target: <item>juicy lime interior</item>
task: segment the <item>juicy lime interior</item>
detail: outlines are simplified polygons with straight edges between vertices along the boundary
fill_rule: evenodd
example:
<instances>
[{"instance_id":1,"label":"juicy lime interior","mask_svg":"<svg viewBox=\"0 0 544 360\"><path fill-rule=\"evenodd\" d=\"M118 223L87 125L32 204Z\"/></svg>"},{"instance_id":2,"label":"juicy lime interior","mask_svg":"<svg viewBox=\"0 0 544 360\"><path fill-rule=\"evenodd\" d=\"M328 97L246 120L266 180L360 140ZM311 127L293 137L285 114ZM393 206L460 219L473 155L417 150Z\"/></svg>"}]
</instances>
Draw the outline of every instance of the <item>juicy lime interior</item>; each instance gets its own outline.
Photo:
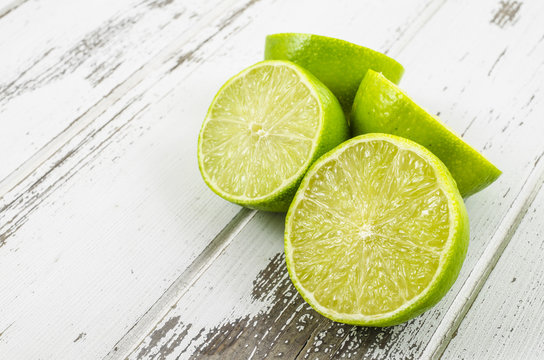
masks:
<instances>
[{"instance_id":1,"label":"juicy lime interior","mask_svg":"<svg viewBox=\"0 0 544 360\"><path fill-rule=\"evenodd\" d=\"M211 182L224 193L240 199L253 199L267 196L288 183L310 158L315 140L319 132L320 107L318 101L308 86L294 69L284 65L264 64L250 68L225 85L216 97L207 116L201 135L201 163L204 171Z\"/></svg>"},{"instance_id":2,"label":"juicy lime interior","mask_svg":"<svg viewBox=\"0 0 544 360\"><path fill-rule=\"evenodd\" d=\"M301 196L297 195L297 203L292 205L290 241L291 247L292 270L307 294L323 307L342 314L353 314L371 316L392 312L416 297L429 285L440 263L441 253L448 241L450 230L449 202L432 165L411 149L402 148L386 140L363 141L349 147L316 168Z\"/></svg>"}]
</instances>

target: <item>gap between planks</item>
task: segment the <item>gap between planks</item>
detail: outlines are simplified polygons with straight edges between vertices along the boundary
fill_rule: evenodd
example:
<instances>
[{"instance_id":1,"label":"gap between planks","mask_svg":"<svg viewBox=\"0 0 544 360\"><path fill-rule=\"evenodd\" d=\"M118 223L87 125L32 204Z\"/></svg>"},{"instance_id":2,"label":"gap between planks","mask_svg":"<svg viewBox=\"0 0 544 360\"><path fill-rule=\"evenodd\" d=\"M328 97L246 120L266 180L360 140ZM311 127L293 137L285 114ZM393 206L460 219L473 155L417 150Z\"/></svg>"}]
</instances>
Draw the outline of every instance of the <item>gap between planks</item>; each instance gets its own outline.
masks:
<instances>
[{"instance_id":1,"label":"gap between planks","mask_svg":"<svg viewBox=\"0 0 544 360\"><path fill-rule=\"evenodd\" d=\"M12 11L16 9L23 4L29 0L16 0L12 2L0 9L0 19L12 12Z\"/></svg>"},{"instance_id":2,"label":"gap between planks","mask_svg":"<svg viewBox=\"0 0 544 360\"><path fill-rule=\"evenodd\" d=\"M482 256L478 261L466 280L429 341L422 355L422 359L439 359L449 344L455 332L478 295L491 272L518 228L526 213L544 184L544 161L541 161L544 153L535 160L535 165L511 206L493 235Z\"/></svg>"},{"instance_id":3,"label":"gap between planks","mask_svg":"<svg viewBox=\"0 0 544 360\"><path fill-rule=\"evenodd\" d=\"M125 336L118 341L112 350L103 358L104 360L111 359L124 358L131 354L140 344L149 333L149 329L150 325L162 320L168 313L171 308L176 306L178 301L191 287L228 246L239 233L250 221L258 211L245 208L242 208L239 212L219 233L198 256L168 288L163 294L144 314L129 330Z\"/></svg>"},{"instance_id":4,"label":"gap between planks","mask_svg":"<svg viewBox=\"0 0 544 360\"><path fill-rule=\"evenodd\" d=\"M416 36L419 32L434 16L442 7L448 0L434 0L436 1L429 2L423 9L420 16L407 28L402 32L399 35L389 49L385 50L384 53L394 58L398 56L404 49Z\"/></svg>"},{"instance_id":5,"label":"gap between planks","mask_svg":"<svg viewBox=\"0 0 544 360\"><path fill-rule=\"evenodd\" d=\"M116 344L112 350L103 358L104 360L123 359L131 355L152 331L156 325L168 314L169 310L175 306L188 290L230 244L236 236L250 221L256 213L256 210L242 209L197 258L172 284L165 292L127 332ZM410 26L397 37L389 49L384 52L393 57L398 56L407 45L414 39L417 34L448 0L436 0L428 3L419 16ZM250 6L259 0L249 2L245 9Z\"/></svg>"}]
</instances>

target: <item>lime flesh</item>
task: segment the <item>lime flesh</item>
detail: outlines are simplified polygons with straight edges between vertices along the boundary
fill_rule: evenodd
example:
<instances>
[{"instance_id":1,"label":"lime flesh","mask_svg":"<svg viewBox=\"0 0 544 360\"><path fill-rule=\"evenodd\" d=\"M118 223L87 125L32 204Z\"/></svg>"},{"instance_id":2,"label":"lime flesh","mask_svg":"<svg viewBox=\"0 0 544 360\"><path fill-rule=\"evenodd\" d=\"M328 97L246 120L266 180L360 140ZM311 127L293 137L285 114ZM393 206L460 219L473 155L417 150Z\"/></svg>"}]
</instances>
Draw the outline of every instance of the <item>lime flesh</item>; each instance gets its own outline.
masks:
<instances>
[{"instance_id":1,"label":"lime flesh","mask_svg":"<svg viewBox=\"0 0 544 360\"><path fill-rule=\"evenodd\" d=\"M330 91L308 72L292 63L281 61L265 61L248 68L228 81L221 89L213 101L201 129L198 152L199 165L203 178L213 191L229 201L253 208L276 211L286 211L301 178L313 160L347 138L348 129L339 104Z\"/></svg>"},{"instance_id":2,"label":"lime flesh","mask_svg":"<svg viewBox=\"0 0 544 360\"><path fill-rule=\"evenodd\" d=\"M289 210L286 221L285 244L286 261L292 281L300 293L312 307L328 318L350 324L372 326L386 326L400 323L418 315L439 301L455 281L465 256L468 243L468 220L464 203L446 167L428 150L406 139L384 134L370 134L355 138L339 146L318 160L307 173Z\"/></svg>"},{"instance_id":3,"label":"lime flesh","mask_svg":"<svg viewBox=\"0 0 544 360\"><path fill-rule=\"evenodd\" d=\"M354 102L350 119L353 135L376 132L393 134L410 139L426 147L443 161L448 168L456 182L462 196L466 197L483 189L495 181L500 176L501 171L447 127L437 118L418 105L396 85L379 73L369 70L361 83Z\"/></svg>"}]
</instances>

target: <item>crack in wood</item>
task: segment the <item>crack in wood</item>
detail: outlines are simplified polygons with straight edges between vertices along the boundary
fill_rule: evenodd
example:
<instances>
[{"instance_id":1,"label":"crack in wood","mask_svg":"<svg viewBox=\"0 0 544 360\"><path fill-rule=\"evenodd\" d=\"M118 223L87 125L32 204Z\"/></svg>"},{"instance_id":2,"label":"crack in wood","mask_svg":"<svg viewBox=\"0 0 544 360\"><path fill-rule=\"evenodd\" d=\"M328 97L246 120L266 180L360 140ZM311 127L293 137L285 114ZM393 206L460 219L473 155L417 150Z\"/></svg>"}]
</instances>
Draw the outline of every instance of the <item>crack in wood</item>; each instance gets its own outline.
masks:
<instances>
[{"instance_id":1,"label":"crack in wood","mask_svg":"<svg viewBox=\"0 0 544 360\"><path fill-rule=\"evenodd\" d=\"M402 29L397 29L397 36L383 52L386 55L394 57L398 56L403 50L415 37L435 15L448 0L440 0L438 1L428 1L420 13L420 18L406 25L406 28Z\"/></svg>"},{"instance_id":2,"label":"crack in wood","mask_svg":"<svg viewBox=\"0 0 544 360\"><path fill-rule=\"evenodd\" d=\"M8 325L5 329L0 332L0 339L14 323L13 321L12 323Z\"/></svg>"},{"instance_id":3,"label":"crack in wood","mask_svg":"<svg viewBox=\"0 0 544 360\"><path fill-rule=\"evenodd\" d=\"M255 357L260 359L269 357L280 358L318 359L324 356L332 358L362 356L368 351L371 344L385 350L392 336L405 328L407 324L386 328L367 328L337 323L323 317L313 310L299 295L291 282L284 264L284 256L283 252L272 257L265 268L259 272L253 282L250 299L255 302L264 301L271 304L255 315L247 315L231 320L221 322L215 326L189 330L194 328L194 324L186 323L177 315L162 320L130 358L157 358L161 359L173 356L180 358L185 354L190 353L192 358L234 359ZM418 350L420 345L414 345Z\"/></svg>"},{"instance_id":4,"label":"crack in wood","mask_svg":"<svg viewBox=\"0 0 544 360\"><path fill-rule=\"evenodd\" d=\"M174 316L167 320L164 325L157 329L151 333L149 346L141 349L137 356L140 359L150 355L152 349L159 345L160 340L164 337L176 327L179 327L181 323L182 330L179 335L185 334L186 335L188 331L192 326L192 324L184 325L183 324L180 319L180 316ZM164 357L172 351L168 349L167 344L165 344L160 347L160 354Z\"/></svg>"},{"instance_id":5,"label":"crack in wood","mask_svg":"<svg viewBox=\"0 0 544 360\"><path fill-rule=\"evenodd\" d=\"M147 5L151 8L161 8L165 7L169 5L174 1L172 0L154 0L156 1L152 1Z\"/></svg>"},{"instance_id":6,"label":"crack in wood","mask_svg":"<svg viewBox=\"0 0 544 360\"><path fill-rule=\"evenodd\" d=\"M218 26L217 30L191 50L179 56L174 66L170 68L169 72L173 71L186 62L194 58L194 54L202 48L206 43L212 39L224 30L228 26L244 13L248 8L262 0L250 0L246 5L235 11Z\"/></svg>"},{"instance_id":7,"label":"crack in wood","mask_svg":"<svg viewBox=\"0 0 544 360\"><path fill-rule=\"evenodd\" d=\"M476 116L474 117L473 117L469 124L467 126L461 134L461 137L464 137L467 132L471 127L474 123L477 118Z\"/></svg>"},{"instance_id":8,"label":"crack in wood","mask_svg":"<svg viewBox=\"0 0 544 360\"><path fill-rule=\"evenodd\" d=\"M126 352L129 356L134 352L142 352L143 350L138 351L138 347L144 340L142 336L152 336L159 332L163 332L164 325L158 327L160 323L150 322L150 319L165 319L168 314L159 315L162 313L176 307L177 302L183 295L230 243L239 232L253 217L257 211L243 208L219 233L187 268L172 284L164 293L124 335L115 345L115 347L107 354L105 358L110 358L119 356L119 354L124 357ZM168 327L177 326L171 318L165 321L173 322ZM150 348L142 353L146 353L151 351L152 347L148 345L143 348ZM203 331L200 331L198 337L203 336ZM185 337L173 342L176 344ZM182 323L178 318L177 324ZM190 324L181 326L193 326ZM154 327L149 329L150 324Z\"/></svg>"},{"instance_id":9,"label":"crack in wood","mask_svg":"<svg viewBox=\"0 0 544 360\"><path fill-rule=\"evenodd\" d=\"M6 6L1 10L0 11L0 19L1 19L11 13L22 5L28 1L29 0L17 0L19 1L15 1L10 4Z\"/></svg>"},{"instance_id":10,"label":"crack in wood","mask_svg":"<svg viewBox=\"0 0 544 360\"><path fill-rule=\"evenodd\" d=\"M95 87L102 83L106 79L112 75L122 64L121 62L111 66L106 62L102 62L102 63L93 69L85 78L85 79L90 81L93 85Z\"/></svg>"},{"instance_id":11,"label":"crack in wood","mask_svg":"<svg viewBox=\"0 0 544 360\"><path fill-rule=\"evenodd\" d=\"M147 338L152 339L140 348L135 358L151 357L156 358L163 358L176 353L178 358L191 348L191 358L206 358L231 359L248 358L252 356L256 358L275 357L284 357L291 358L304 347L308 340L307 331L313 331L321 318L298 294L291 282L284 265L284 256L282 251L271 258L267 266L255 278L252 293L253 301L261 301L267 299L272 299L272 304L270 308L253 316L248 315L229 321L224 322L210 328L203 327L190 339L186 339L187 331L194 324L184 324L177 315L163 321L161 326L156 328ZM160 343L155 340L161 339Z\"/></svg>"},{"instance_id":12,"label":"crack in wood","mask_svg":"<svg viewBox=\"0 0 544 360\"><path fill-rule=\"evenodd\" d=\"M499 55L491 67L488 73L488 76L491 76L491 74L501 59L505 54L507 50L507 48L505 48Z\"/></svg>"},{"instance_id":13,"label":"crack in wood","mask_svg":"<svg viewBox=\"0 0 544 360\"><path fill-rule=\"evenodd\" d=\"M2 96L1 101L6 102L11 98L2 98L4 97L8 97L16 93L17 90L10 91L10 89L30 71L37 65L47 57L55 48L54 47L47 50L35 60L34 60L32 64L25 69L21 71L19 75L13 80L7 84L4 85L0 84L0 96Z\"/></svg>"}]
</instances>

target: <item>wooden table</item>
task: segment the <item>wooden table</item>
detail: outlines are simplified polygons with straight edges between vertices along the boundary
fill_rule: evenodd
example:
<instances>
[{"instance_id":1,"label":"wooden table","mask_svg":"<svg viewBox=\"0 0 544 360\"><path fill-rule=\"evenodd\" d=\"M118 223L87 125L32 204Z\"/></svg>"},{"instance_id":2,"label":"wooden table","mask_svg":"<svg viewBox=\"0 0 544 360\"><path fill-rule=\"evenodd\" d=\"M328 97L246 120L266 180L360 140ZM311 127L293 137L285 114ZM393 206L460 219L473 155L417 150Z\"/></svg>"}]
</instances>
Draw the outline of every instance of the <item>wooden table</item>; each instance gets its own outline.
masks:
<instances>
[{"instance_id":1,"label":"wooden table","mask_svg":"<svg viewBox=\"0 0 544 360\"><path fill-rule=\"evenodd\" d=\"M300 358L411 359L535 359L544 357L544 159L544 2L540 0L512 1L484 0L335 1L247 0L77 0L0 0L0 233L0 359L182 359L201 356L222 359ZM265 34L290 31L316 33L341 38L380 50L399 60L407 68L401 86L505 172L492 186L466 200L471 223L471 242L461 274L451 291L436 307L406 324L382 329L353 327L332 322L315 313L298 295L287 276L283 254L283 215L251 211L231 204L214 195L200 179L196 158L197 133L211 99L222 83L236 72L262 59Z\"/></svg>"}]
</instances>

